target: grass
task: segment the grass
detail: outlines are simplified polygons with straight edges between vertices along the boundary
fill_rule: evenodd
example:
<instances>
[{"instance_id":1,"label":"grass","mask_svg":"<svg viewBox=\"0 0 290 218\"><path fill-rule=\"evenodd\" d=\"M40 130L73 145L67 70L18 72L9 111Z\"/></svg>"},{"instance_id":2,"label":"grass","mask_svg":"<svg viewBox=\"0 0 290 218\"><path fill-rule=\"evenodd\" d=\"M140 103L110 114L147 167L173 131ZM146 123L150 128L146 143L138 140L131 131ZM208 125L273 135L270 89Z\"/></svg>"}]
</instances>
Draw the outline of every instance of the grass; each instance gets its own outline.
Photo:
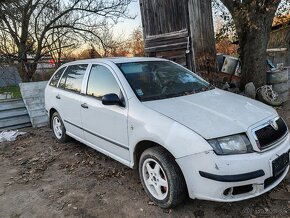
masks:
<instances>
[{"instance_id":1,"label":"grass","mask_svg":"<svg viewBox=\"0 0 290 218\"><path fill-rule=\"evenodd\" d=\"M13 93L13 99L15 99L22 98L19 86L17 85L13 85L15 86L0 87L0 94L1 94L5 92L9 92Z\"/></svg>"}]
</instances>

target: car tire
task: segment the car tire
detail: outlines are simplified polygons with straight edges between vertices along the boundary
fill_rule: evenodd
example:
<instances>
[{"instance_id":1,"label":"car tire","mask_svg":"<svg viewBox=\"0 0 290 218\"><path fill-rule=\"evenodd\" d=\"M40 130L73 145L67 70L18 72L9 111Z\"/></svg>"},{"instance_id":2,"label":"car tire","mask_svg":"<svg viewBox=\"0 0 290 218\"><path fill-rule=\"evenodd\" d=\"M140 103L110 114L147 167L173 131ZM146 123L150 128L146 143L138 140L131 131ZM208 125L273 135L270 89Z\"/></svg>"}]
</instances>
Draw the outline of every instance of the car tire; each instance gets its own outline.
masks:
<instances>
[{"instance_id":1,"label":"car tire","mask_svg":"<svg viewBox=\"0 0 290 218\"><path fill-rule=\"evenodd\" d=\"M53 134L53 135L58 141L63 143L69 141L70 139L70 137L66 134L66 130L62 120L58 112L54 112L51 118L51 126Z\"/></svg>"},{"instance_id":2,"label":"car tire","mask_svg":"<svg viewBox=\"0 0 290 218\"><path fill-rule=\"evenodd\" d=\"M174 158L167 150L162 147L153 147L148 149L143 152L140 158L139 165L139 172L142 184L147 194L152 201L157 205L162 208L172 208L183 202L187 195L187 190L185 181L182 173L179 167Z\"/></svg>"}]
</instances>

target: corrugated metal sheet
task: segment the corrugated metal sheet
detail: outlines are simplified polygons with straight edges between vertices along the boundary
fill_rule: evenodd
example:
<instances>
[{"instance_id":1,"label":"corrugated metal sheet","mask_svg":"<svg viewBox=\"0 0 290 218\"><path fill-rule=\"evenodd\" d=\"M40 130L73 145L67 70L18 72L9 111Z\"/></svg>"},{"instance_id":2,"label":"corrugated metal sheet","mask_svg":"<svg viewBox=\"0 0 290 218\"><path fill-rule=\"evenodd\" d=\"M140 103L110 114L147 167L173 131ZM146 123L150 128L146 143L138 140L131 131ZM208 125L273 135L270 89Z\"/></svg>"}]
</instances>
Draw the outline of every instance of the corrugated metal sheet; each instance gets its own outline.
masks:
<instances>
[{"instance_id":1,"label":"corrugated metal sheet","mask_svg":"<svg viewBox=\"0 0 290 218\"><path fill-rule=\"evenodd\" d=\"M31 126L30 118L29 117L28 112L22 99L18 100L15 100L0 102L0 131L6 130L17 129L25 127Z\"/></svg>"},{"instance_id":2,"label":"corrugated metal sheet","mask_svg":"<svg viewBox=\"0 0 290 218\"><path fill-rule=\"evenodd\" d=\"M48 123L48 117L45 109L44 92L47 81L43 81L45 82L37 82L21 83L19 84L22 96L24 100L25 105L28 111L33 128L38 127L46 126Z\"/></svg>"}]
</instances>

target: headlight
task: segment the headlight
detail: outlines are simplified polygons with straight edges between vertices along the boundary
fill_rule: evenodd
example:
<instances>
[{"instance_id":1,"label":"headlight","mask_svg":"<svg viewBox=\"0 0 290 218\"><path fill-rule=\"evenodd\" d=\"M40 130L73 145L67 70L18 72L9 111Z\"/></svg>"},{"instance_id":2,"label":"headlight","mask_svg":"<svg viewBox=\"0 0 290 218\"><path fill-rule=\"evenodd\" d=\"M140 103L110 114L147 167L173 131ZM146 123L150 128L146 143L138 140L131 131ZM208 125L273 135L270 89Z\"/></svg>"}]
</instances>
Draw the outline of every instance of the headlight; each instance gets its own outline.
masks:
<instances>
[{"instance_id":1,"label":"headlight","mask_svg":"<svg viewBox=\"0 0 290 218\"><path fill-rule=\"evenodd\" d=\"M249 153L253 151L252 148L251 144L249 140L246 135L242 134L238 134L238 135L227 136L225 137L214 139L208 140L208 142L213 148L216 154L226 155L229 154L238 154Z\"/></svg>"}]
</instances>

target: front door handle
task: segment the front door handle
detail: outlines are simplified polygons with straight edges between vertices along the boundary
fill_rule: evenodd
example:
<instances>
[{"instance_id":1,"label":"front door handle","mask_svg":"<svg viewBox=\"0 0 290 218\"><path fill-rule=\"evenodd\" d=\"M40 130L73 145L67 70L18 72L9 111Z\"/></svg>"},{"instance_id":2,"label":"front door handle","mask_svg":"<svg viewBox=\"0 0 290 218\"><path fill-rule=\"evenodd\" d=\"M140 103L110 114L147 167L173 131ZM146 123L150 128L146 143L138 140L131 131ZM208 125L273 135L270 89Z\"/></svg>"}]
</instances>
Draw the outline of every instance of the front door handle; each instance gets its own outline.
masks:
<instances>
[{"instance_id":1,"label":"front door handle","mask_svg":"<svg viewBox=\"0 0 290 218\"><path fill-rule=\"evenodd\" d=\"M57 99L61 99L60 95L59 94L57 95L56 96Z\"/></svg>"},{"instance_id":2,"label":"front door handle","mask_svg":"<svg viewBox=\"0 0 290 218\"><path fill-rule=\"evenodd\" d=\"M80 107L86 108L84 109L88 109L88 105L86 103L84 103L80 105L82 106Z\"/></svg>"}]
</instances>

